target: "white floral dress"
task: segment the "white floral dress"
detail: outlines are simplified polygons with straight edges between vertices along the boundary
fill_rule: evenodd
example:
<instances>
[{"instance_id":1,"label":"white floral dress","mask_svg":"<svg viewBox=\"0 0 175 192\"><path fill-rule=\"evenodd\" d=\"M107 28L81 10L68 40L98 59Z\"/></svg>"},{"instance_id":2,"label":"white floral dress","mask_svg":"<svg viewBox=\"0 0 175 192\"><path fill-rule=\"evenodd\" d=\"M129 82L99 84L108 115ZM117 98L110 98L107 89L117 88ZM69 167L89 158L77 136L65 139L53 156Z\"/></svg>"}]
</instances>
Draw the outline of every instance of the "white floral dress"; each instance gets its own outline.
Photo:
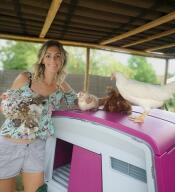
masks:
<instances>
[{"instance_id":1,"label":"white floral dress","mask_svg":"<svg viewBox=\"0 0 175 192\"><path fill-rule=\"evenodd\" d=\"M53 135L55 130L51 119L52 111L62 109L66 107L71 109L75 107L77 104L77 97L76 93L72 90L66 93L63 92L58 90L56 91L46 98L44 98L44 103L43 101L41 110L42 108L40 115L37 119L33 120L28 121L25 118L24 122L17 118L15 118L15 113L16 107L14 106L19 106L32 99L30 98L35 98L40 95L36 94L38 93L33 92L29 86L29 85L28 81L24 86L18 89L11 89L7 90L7 94L10 95L8 99L8 103L6 105L6 109L8 109L13 114L14 118L11 118L10 114L8 117L7 117L0 130L0 135L4 135L8 136L12 138L21 139L37 139L35 138L45 139L48 137ZM24 110L23 114L25 112L25 108ZM31 122L32 121L32 123L28 123Z\"/></svg>"}]
</instances>

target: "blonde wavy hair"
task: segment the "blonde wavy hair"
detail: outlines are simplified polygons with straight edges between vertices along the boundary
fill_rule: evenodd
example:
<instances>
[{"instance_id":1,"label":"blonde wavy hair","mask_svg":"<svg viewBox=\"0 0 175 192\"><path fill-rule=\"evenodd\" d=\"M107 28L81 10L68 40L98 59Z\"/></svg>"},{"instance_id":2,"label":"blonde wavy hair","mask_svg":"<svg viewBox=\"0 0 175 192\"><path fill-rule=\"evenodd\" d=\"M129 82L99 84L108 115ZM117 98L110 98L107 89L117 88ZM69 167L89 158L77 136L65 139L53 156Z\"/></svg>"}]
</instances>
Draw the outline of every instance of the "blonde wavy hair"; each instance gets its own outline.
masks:
<instances>
[{"instance_id":1,"label":"blonde wavy hair","mask_svg":"<svg viewBox=\"0 0 175 192\"><path fill-rule=\"evenodd\" d=\"M64 81L66 74L65 70L65 66L67 62L67 53L63 47L63 45L57 41L55 40L51 40L47 41L43 44L38 53L38 59L36 63L34 64L34 68L33 79L35 80L39 80L44 78L45 65L42 62L48 48L53 46L58 48L60 50L61 58L61 66L58 72L56 78L58 86L59 85Z\"/></svg>"}]
</instances>

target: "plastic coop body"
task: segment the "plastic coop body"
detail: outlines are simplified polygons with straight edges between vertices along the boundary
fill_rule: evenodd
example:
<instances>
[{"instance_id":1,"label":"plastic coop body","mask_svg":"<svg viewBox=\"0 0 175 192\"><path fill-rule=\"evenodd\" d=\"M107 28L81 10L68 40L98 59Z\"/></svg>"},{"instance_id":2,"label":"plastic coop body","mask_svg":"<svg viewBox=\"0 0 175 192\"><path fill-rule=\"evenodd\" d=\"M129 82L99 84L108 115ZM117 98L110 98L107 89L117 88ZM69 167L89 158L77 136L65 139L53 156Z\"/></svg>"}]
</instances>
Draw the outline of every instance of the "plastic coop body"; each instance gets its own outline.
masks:
<instances>
[{"instance_id":1,"label":"plastic coop body","mask_svg":"<svg viewBox=\"0 0 175 192\"><path fill-rule=\"evenodd\" d=\"M59 112L57 111L53 113L53 121L56 128L55 137L49 138L46 147L46 180L49 188L49 192L175 192L175 114L160 110L154 110L145 118L145 122L142 124L135 123L129 120L127 116L116 113L108 113L100 110L96 112L82 112L66 111ZM140 108L134 108L134 113L138 115Z\"/></svg>"}]
</instances>

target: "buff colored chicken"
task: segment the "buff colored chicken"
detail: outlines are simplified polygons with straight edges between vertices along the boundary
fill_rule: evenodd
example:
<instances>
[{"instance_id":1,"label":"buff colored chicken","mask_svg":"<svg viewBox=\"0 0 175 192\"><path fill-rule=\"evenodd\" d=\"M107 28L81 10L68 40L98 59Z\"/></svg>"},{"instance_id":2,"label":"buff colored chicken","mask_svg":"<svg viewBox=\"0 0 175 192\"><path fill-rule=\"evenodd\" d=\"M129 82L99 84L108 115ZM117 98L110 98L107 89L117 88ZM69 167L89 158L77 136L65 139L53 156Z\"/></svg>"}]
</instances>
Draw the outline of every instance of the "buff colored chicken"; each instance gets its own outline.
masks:
<instances>
[{"instance_id":1,"label":"buff colored chicken","mask_svg":"<svg viewBox=\"0 0 175 192\"><path fill-rule=\"evenodd\" d=\"M86 92L81 91L81 92L78 93L78 105L80 110L84 111L92 109L97 109L99 104L98 103L98 98L95 96L91 94L89 94Z\"/></svg>"},{"instance_id":2,"label":"buff colored chicken","mask_svg":"<svg viewBox=\"0 0 175 192\"><path fill-rule=\"evenodd\" d=\"M116 85L121 95L132 104L140 106L144 109L144 112L140 115L135 117L131 116L129 118L135 122L139 122L140 123L144 122L144 119L148 114L152 107L153 108L158 108L162 106L166 100L170 99L173 95L174 92L175 94L175 82L172 82L166 85L160 86L162 85L154 85L134 80L128 79L121 73L120 72L116 72L112 74L111 79L116 80Z\"/></svg>"}]
</instances>

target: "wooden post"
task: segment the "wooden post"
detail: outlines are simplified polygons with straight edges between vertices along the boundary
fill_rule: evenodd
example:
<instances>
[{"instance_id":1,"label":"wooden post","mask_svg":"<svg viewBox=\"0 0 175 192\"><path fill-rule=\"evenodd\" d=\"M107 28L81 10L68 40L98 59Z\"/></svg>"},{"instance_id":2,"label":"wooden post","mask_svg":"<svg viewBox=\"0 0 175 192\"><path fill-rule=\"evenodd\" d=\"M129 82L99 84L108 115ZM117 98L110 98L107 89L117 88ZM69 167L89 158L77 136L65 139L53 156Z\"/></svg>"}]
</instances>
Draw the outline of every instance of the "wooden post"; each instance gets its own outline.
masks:
<instances>
[{"instance_id":1,"label":"wooden post","mask_svg":"<svg viewBox=\"0 0 175 192\"><path fill-rule=\"evenodd\" d=\"M89 84L89 76L90 62L90 48L87 48L86 51L86 68L85 72L84 85L84 91L88 92Z\"/></svg>"},{"instance_id":2,"label":"wooden post","mask_svg":"<svg viewBox=\"0 0 175 192\"><path fill-rule=\"evenodd\" d=\"M165 85L167 83L168 69L169 63L169 59L166 59L165 68L164 82Z\"/></svg>"}]
</instances>

